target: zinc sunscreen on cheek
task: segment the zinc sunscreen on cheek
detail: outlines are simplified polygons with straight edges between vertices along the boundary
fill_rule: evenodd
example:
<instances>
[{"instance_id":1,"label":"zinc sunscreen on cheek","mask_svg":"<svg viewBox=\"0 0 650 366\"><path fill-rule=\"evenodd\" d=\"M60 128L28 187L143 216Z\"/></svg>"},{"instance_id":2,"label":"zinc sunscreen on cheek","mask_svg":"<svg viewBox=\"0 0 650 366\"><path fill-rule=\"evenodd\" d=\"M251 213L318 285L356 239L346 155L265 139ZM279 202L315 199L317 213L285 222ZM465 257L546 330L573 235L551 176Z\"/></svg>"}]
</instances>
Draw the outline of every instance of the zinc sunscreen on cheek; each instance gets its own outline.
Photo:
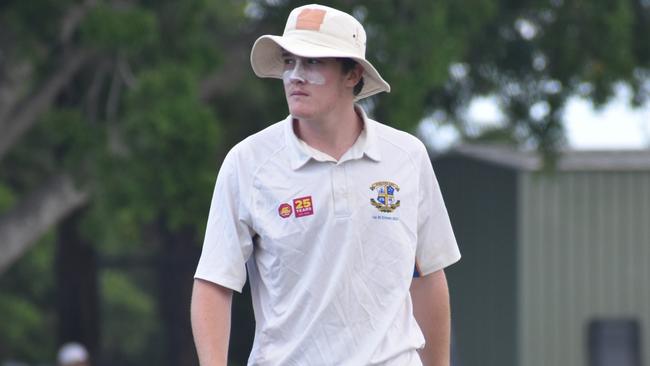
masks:
<instances>
[{"instance_id":1,"label":"zinc sunscreen on cheek","mask_svg":"<svg viewBox=\"0 0 650 366\"><path fill-rule=\"evenodd\" d=\"M282 77L284 84L289 84L294 81L306 83L316 85L325 85L325 79L324 75L320 72L304 65L304 61L301 59L297 59L295 62L295 66L291 69L284 71Z\"/></svg>"}]
</instances>

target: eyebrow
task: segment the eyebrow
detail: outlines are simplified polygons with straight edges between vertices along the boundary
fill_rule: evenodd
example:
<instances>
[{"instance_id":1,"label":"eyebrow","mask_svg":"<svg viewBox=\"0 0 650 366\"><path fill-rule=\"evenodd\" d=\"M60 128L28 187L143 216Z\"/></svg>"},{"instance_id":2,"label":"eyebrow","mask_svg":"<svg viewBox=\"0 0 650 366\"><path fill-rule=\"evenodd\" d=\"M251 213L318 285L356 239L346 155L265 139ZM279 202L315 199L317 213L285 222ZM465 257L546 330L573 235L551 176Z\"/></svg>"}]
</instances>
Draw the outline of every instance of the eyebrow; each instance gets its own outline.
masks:
<instances>
[{"instance_id":1,"label":"eyebrow","mask_svg":"<svg viewBox=\"0 0 650 366\"><path fill-rule=\"evenodd\" d=\"M281 56L283 57L287 57L296 56L284 50L281 52Z\"/></svg>"}]
</instances>

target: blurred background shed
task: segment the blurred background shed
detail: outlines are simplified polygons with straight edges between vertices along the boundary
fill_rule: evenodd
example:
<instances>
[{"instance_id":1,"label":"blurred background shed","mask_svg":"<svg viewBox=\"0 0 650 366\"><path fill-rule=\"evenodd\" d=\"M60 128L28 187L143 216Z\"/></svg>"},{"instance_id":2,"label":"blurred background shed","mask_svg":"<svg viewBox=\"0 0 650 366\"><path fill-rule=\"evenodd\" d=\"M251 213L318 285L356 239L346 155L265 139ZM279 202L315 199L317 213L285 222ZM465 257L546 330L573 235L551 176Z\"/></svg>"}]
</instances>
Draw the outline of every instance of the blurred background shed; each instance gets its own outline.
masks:
<instances>
[{"instance_id":1,"label":"blurred background shed","mask_svg":"<svg viewBox=\"0 0 650 366\"><path fill-rule=\"evenodd\" d=\"M598 357L619 357L615 365L640 365L639 357L647 358L649 354L650 290L650 151L568 151L559 155L555 172L545 172L536 153L518 151L511 148L466 145L434 158L434 165L464 258L448 270L452 299L457 366L489 365L598 365ZM616 326L618 320L624 326L623 334L615 336L620 342L607 342L608 349L600 348L597 339L604 336L599 321ZM626 331L630 341L624 341Z\"/></svg>"}]
</instances>

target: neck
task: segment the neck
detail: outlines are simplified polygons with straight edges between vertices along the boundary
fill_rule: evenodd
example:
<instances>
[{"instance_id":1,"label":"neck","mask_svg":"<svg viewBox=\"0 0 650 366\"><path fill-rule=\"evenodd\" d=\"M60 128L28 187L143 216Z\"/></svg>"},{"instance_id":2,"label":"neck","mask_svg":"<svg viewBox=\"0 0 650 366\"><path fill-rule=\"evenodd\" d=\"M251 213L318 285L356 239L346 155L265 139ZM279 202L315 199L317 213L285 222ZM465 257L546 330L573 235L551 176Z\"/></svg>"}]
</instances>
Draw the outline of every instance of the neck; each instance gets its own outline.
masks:
<instances>
[{"instance_id":1,"label":"neck","mask_svg":"<svg viewBox=\"0 0 650 366\"><path fill-rule=\"evenodd\" d=\"M354 104L341 110L334 110L318 119L294 119L294 130L296 135L312 147L329 155L337 160L353 145L362 131L363 125L362 119L354 109Z\"/></svg>"}]
</instances>

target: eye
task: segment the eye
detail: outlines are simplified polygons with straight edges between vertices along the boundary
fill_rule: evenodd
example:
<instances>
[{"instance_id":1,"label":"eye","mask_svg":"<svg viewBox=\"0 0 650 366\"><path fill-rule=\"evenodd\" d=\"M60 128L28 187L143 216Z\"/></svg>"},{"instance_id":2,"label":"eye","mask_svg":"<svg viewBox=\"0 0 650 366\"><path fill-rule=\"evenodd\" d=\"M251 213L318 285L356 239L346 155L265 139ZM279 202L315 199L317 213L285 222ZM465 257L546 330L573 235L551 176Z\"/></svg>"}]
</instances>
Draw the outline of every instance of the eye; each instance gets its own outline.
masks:
<instances>
[{"instance_id":1,"label":"eye","mask_svg":"<svg viewBox=\"0 0 650 366\"><path fill-rule=\"evenodd\" d=\"M307 60L306 58L306 63L310 65L317 65L322 63L323 62L319 59L315 58L308 58Z\"/></svg>"},{"instance_id":2,"label":"eye","mask_svg":"<svg viewBox=\"0 0 650 366\"><path fill-rule=\"evenodd\" d=\"M295 63L295 59L291 58L284 58L283 61L284 65L294 65Z\"/></svg>"}]
</instances>

